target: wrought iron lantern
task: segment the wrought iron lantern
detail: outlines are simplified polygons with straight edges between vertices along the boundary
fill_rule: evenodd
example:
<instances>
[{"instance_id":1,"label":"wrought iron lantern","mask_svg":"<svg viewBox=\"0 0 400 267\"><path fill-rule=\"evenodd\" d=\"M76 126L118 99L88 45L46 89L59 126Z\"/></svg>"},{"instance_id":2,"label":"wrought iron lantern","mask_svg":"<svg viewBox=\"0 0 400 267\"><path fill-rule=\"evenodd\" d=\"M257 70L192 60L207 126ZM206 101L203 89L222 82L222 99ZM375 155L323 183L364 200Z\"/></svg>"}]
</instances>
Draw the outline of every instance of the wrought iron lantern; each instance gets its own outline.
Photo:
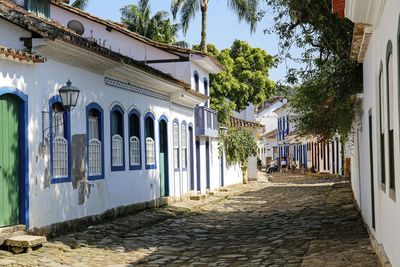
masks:
<instances>
[{"instance_id":1,"label":"wrought iron lantern","mask_svg":"<svg viewBox=\"0 0 400 267\"><path fill-rule=\"evenodd\" d=\"M225 137L226 133L227 135L228 128L224 126L220 126L219 129L220 133L222 137Z\"/></svg>"},{"instance_id":2,"label":"wrought iron lantern","mask_svg":"<svg viewBox=\"0 0 400 267\"><path fill-rule=\"evenodd\" d=\"M69 79L66 86L62 86L59 90L59 94L61 98L63 107L65 108L65 110L69 112L76 106L78 99L80 91L77 87L73 86L71 81Z\"/></svg>"}]
</instances>

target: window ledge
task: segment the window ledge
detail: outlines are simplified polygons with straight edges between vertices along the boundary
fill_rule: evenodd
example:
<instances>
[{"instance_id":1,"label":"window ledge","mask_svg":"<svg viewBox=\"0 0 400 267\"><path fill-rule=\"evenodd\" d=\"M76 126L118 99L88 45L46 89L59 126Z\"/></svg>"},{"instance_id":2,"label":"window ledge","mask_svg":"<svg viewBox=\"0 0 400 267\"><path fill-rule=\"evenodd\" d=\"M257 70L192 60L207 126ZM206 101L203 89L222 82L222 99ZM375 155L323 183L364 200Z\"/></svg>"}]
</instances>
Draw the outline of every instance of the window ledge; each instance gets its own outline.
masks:
<instances>
[{"instance_id":1,"label":"window ledge","mask_svg":"<svg viewBox=\"0 0 400 267\"><path fill-rule=\"evenodd\" d=\"M152 165L146 165L146 167L144 168L149 169L156 169L156 165L154 164Z\"/></svg>"},{"instance_id":2,"label":"window ledge","mask_svg":"<svg viewBox=\"0 0 400 267\"><path fill-rule=\"evenodd\" d=\"M64 183L71 182L71 178L67 177L63 177L65 178L52 178L51 180L51 184L55 184Z\"/></svg>"},{"instance_id":3,"label":"window ledge","mask_svg":"<svg viewBox=\"0 0 400 267\"><path fill-rule=\"evenodd\" d=\"M88 176L87 180L88 179L90 181L100 180L104 179L104 175L95 175L91 176Z\"/></svg>"},{"instance_id":4,"label":"window ledge","mask_svg":"<svg viewBox=\"0 0 400 267\"><path fill-rule=\"evenodd\" d=\"M142 166L140 165L132 165L128 168L131 170L141 170L142 168Z\"/></svg>"},{"instance_id":5,"label":"window ledge","mask_svg":"<svg viewBox=\"0 0 400 267\"><path fill-rule=\"evenodd\" d=\"M389 196L395 203L396 201L396 193L395 189L391 189L393 188L389 189Z\"/></svg>"},{"instance_id":6,"label":"window ledge","mask_svg":"<svg viewBox=\"0 0 400 267\"><path fill-rule=\"evenodd\" d=\"M121 171L125 171L125 167L123 166L112 166L111 169L112 172Z\"/></svg>"},{"instance_id":7,"label":"window ledge","mask_svg":"<svg viewBox=\"0 0 400 267\"><path fill-rule=\"evenodd\" d=\"M385 194L386 192L386 184L382 183L381 184L381 189Z\"/></svg>"}]
</instances>

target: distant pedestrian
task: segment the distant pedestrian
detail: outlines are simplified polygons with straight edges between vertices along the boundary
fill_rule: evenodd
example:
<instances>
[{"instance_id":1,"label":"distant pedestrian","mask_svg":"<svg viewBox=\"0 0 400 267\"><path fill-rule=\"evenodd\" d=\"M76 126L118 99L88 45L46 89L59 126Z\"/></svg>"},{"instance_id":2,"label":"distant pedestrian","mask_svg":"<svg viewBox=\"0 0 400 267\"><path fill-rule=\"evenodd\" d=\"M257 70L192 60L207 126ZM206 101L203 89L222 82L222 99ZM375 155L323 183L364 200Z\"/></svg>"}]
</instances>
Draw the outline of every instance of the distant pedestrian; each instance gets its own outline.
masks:
<instances>
[{"instance_id":1,"label":"distant pedestrian","mask_svg":"<svg viewBox=\"0 0 400 267\"><path fill-rule=\"evenodd\" d=\"M287 159L285 156L282 160L281 165L281 169L283 174L285 174L287 167Z\"/></svg>"},{"instance_id":2,"label":"distant pedestrian","mask_svg":"<svg viewBox=\"0 0 400 267\"><path fill-rule=\"evenodd\" d=\"M293 159L292 159L291 163L291 167L290 165L291 169L296 169L297 168L297 164L295 160Z\"/></svg>"}]
</instances>

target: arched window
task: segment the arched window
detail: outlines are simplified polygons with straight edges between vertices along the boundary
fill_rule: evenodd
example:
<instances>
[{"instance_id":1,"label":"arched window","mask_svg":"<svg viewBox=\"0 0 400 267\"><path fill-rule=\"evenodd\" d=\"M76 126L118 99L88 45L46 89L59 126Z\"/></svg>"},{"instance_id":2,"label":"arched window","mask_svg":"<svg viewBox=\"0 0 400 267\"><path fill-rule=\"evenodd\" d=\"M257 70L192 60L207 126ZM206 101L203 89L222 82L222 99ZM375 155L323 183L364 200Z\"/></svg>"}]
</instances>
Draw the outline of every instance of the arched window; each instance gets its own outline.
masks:
<instances>
[{"instance_id":1,"label":"arched window","mask_svg":"<svg viewBox=\"0 0 400 267\"><path fill-rule=\"evenodd\" d=\"M140 114L137 110L133 109L129 114L129 141L130 169L133 170L141 169L141 160L140 131Z\"/></svg>"},{"instance_id":2,"label":"arched window","mask_svg":"<svg viewBox=\"0 0 400 267\"><path fill-rule=\"evenodd\" d=\"M388 119L387 123L388 127L388 137L389 145L388 149L389 155L388 159L389 167L389 187L390 191L389 194L392 199L395 199L395 183L394 148L394 107L393 72L393 62L392 43L390 39L387 45L386 56L386 75L387 81L386 85L387 89L387 113Z\"/></svg>"},{"instance_id":3,"label":"arched window","mask_svg":"<svg viewBox=\"0 0 400 267\"><path fill-rule=\"evenodd\" d=\"M61 103L61 99L58 95L53 97L49 100L50 118L50 151L51 173L51 183L58 183L67 182L71 181L71 171L70 164L71 160L70 147L70 113L64 109Z\"/></svg>"},{"instance_id":4,"label":"arched window","mask_svg":"<svg viewBox=\"0 0 400 267\"><path fill-rule=\"evenodd\" d=\"M87 168L88 180L95 180L104 178L104 146L103 115L103 109L99 105L95 103L91 103L86 107L87 123Z\"/></svg>"},{"instance_id":5,"label":"arched window","mask_svg":"<svg viewBox=\"0 0 400 267\"><path fill-rule=\"evenodd\" d=\"M154 169L156 168L155 157L155 137L154 132L155 134L154 127L154 123L155 119L153 113L149 112L145 115L144 119L145 123L145 138L146 146L146 169Z\"/></svg>"},{"instance_id":6,"label":"arched window","mask_svg":"<svg viewBox=\"0 0 400 267\"><path fill-rule=\"evenodd\" d=\"M111 152L111 171L121 171L125 170L124 157L124 122L123 118L124 112L120 106L117 105L112 108L111 113Z\"/></svg>"},{"instance_id":7,"label":"arched window","mask_svg":"<svg viewBox=\"0 0 400 267\"><path fill-rule=\"evenodd\" d=\"M204 95L209 96L209 87L207 78L204 78L203 85L204 83ZM206 100L205 102L205 106L208 107L209 107L209 100Z\"/></svg>"},{"instance_id":8,"label":"arched window","mask_svg":"<svg viewBox=\"0 0 400 267\"><path fill-rule=\"evenodd\" d=\"M199 75L197 71L195 71L194 74L195 90L198 92L199 92Z\"/></svg>"},{"instance_id":9,"label":"arched window","mask_svg":"<svg viewBox=\"0 0 400 267\"><path fill-rule=\"evenodd\" d=\"M179 171L180 166L179 157L179 124L177 120L174 120L173 125L173 143L174 151L173 149L174 157L174 169L175 171Z\"/></svg>"},{"instance_id":10,"label":"arched window","mask_svg":"<svg viewBox=\"0 0 400 267\"><path fill-rule=\"evenodd\" d=\"M385 160L385 145L384 124L384 110L385 104L384 97L383 76L383 64L381 61L380 65L378 87L379 85L379 133L380 153L381 175L381 181L382 187L381 185L382 190L386 191L386 176L385 171L386 173Z\"/></svg>"},{"instance_id":11,"label":"arched window","mask_svg":"<svg viewBox=\"0 0 400 267\"><path fill-rule=\"evenodd\" d=\"M182 162L182 166L183 170L187 170L187 133L186 123L184 121L181 126L181 148Z\"/></svg>"}]
</instances>

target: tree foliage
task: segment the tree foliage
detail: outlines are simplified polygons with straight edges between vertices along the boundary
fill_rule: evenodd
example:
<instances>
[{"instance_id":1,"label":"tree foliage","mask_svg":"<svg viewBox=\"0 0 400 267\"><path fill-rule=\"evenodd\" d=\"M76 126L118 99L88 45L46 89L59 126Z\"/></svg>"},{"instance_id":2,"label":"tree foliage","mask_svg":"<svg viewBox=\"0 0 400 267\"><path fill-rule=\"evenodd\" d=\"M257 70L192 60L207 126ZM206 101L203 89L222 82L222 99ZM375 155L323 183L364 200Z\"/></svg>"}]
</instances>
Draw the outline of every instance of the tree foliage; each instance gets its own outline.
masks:
<instances>
[{"instance_id":1,"label":"tree foliage","mask_svg":"<svg viewBox=\"0 0 400 267\"><path fill-rule=\"evenodd\" d=\"M192 19L194 19L197 12L201 10L202 16L202 23L201 42L200 46L202 52L207 52L206 34L206 30L207 24L206 22L208 9L210 0L172 0L171 5L171 12L175 20L179 12L180 14L180 20L182 27L183 33L186 34L190 23ZM244 20L246 23L250 24L250 28L251 32L254 32L259 18L258 13L259 0L227 0L228 7L232 9L238 16L240 21Z\"/></svg>"},{"instance_id":2,"label":"tree foliage","mask_svg":"<svg viewBox=\"0 0 400 267\"><path fill-rule=\"evenodd\" d=\"M225 66L226 70L218 74L210 74L210 84L211 108L215 109L218 113L218 121L222 124L227 125L228 116L234 110L239 112L247 107L250 103L257 104L262 103L265 99L271 97L275 90L275 85L273 81L269 80L269 69L274 66L274 58L261 48L253 48L246 41L235 40L230 49L224 49L219 52L214 45L208 44L208 52L218 59L221 64ZM199 50L201 46L192 47Z\"/></svg>"},{"instance_id":3,"label":"tree foliage","mask_svg":"<svg viewBox=\"0 0 400 267\"><path fill-rule=\"evenodd\" d=\"M276 14L274 28L272 29L280 38L279 46L281 50L281 59L287 57L303 64L307 67L297 70L292 68L288 72L287 79L289 83L297 85L295 94L291 99L294 108L297 115L296 122L302 134L314 134L328 139L337 132L345 136L350 130L354 119L354 111L355 101L351 96L358 92L362 91L362 70L360 65L350 60L349 55L352 39L354 25L350 20L338 18L337 14L332 13L332 0L266 0ZM295 58L291 52L293 47L298 47L302 49L301 58Z\"/></svg>"},{"instance_id":4,"label":"tree foliage","mask_svg":"<svg viewBox=\"0 0 400 267\"><path fill-rule=\"evenodd\" d=\"M249 157L257 155L257 150L258 150L256 141L251 132L248 131L243 128L230 128L227 133L227 136L225 137L226 153L226 159L229 164L236 163L241 164L242 170L245 171L247 170L247 162Z\"/></svg>"},{"instance_id":5,"label":"tree foliage","mask_svg":"<svg viewBox=\"0 0 400 267\"><path fill-rule=\"evenodd\" d=\"M180 24L172 24L170 19L168 18L169 14L167 11L159 11L151 17L150 15L151 11L150 9L149 0L140 0L138 5L127 5L121 9L121 19L122 23L126 24L128 29L141 35L149 38L158 42L166 43L180 46L184 47L188 47L187 43L183 41L176 41L180 27Z\"/></svg>"}]
</instances>

